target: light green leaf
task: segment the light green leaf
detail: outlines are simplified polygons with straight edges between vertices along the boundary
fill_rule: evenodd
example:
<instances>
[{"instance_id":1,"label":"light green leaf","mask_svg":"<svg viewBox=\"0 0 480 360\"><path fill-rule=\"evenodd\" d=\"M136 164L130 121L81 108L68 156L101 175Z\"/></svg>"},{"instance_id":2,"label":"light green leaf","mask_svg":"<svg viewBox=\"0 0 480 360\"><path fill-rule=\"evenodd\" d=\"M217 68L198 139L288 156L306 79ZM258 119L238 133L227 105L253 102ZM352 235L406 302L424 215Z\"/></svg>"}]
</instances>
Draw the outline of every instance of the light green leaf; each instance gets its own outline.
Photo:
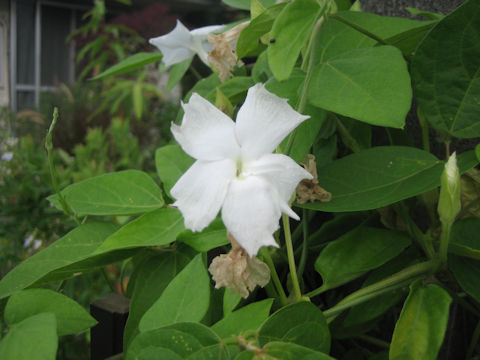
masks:
<instances>
[{"instance_id":1,"label":"light green leaf","mask_svg":"<svg viewBox=\"0 0 480 360\"><path fill-rule=\"evenodd\" d=\"M467 1L443 19L432 29L419 46L415 53L412 64L412 75L415 86L416 98L429 123L436 129L461 138L471 138L480 136L480 108L479 104L480 94L480 64L478 60L480 56L480 3L476 1Z\"/></svg>"},{"instance_id":2,"label":"light green leaf","mask_svg":"<svg viewBox=\"0 0 480 360\"><path fill-rule=\"evenodd\" d=\"M45 289L28 289L15 294L11 296L5 309L4 315L5 321L10 327L22 321L31 316L41 313L52 313L56 316L57 330L59 336L78 333L84 331L98 323L89 313L73 300L59 293Z\"/></svg>"},{"instance_id":3,"label":"light green leaf","mask_svg":"<svg viewBox=\"0 0 480 360\"><path fill-rule=\"evenodd\" d=\"M205 315L208 309L210 300L210 280L205 266L202 260L202 254L199 254L171 281L160 297L144 315L141 320L139 326L140 331L143 332L175 323L189 321L193 322L201 320Z\"/></svg>"},{"instance_id":4,"label":"light green leaf","mask_svg":"<svg viewBox=\"0 0 480 360\"><path fill-rule=\"evenodd\" d=\"M133 55L123 60L109 68L100 74L94 77L92 80L98 80L109 76L123 74L131 71L137 69L141 68L151 63L161 60L162 54L158 52L152 53L141 52Z\"/></svg>"},{"instance_id":5,"label":"light green leaf","mask_svg":"<svg viewBox=\"0 0 480 360\"><path fill-rule=\"evenodd\" d=\"M296 360L300 359L305 360L334 360L326 354L312 350L309 348L298 345L293 343L272 341L265 346L263 353L269 355L275 359L290 360Z\"/></svg>"},{"instance_id":6,"label":"light green leaf","mask_svg":"<svg viewBox=\"0 0 480 360\"><path fill-rule=\"evenodd\" d=\"M253 53L264 46L260 45L259 42L262 36L268 33L271 29L275 20L286 5L286 3L279 3L269 8L253 19L251 21L241 32L237 42L237 53L239 58L242 58Z\"/></svg>"},{"instance_id":7,"label":"light green leaf","mask_svg":"<svg viewBox=\"0 0 480 360\"><path fill-rule=\"evenodd\" d=\"M230 79L216 88L211 90L206 96L206 99L210 101L213 104L215 104L217 96L217 88L230 100L233 102L243 100L249 88L256 84L251 77L243 76L237 76Z\"/></svg>"},{"instance_id":8,"label":"light green leaf","mask_svg":"<svg viewBox=\"0 0 480 360\"><path fill-rule=\"evenodd\" d=\"M139 81L133 85L132 92L132 101L133 107L135 111L135 115L137 119L141 119L143 111L143 102L142 85Z\"/></svg>"},{"instance_id":9,"label":"light green leaf","mask_svg":"<svg viewBox=\"0 0 480 360\"><path fill-rule=\"evenodd\" d=\"M271 32L271 38L275 40L268 45L268 59L270 67L273 73L278 80L286 80L290 75L296 62L301 50L307 42L310 36L311 31L320 14L321 8L319 4L316 0L294 0L286 6L275 20Z\"/></svg>"},{"instance_id":10,"label":"light green leaf","mask_svg":"<svg viewBox=\"0 0 480 360\"><path fill-rule=\"evenodd\" d=\"M250 10L251 4L250 6L251 1L249 0L222 0L224 3L232 7L244 10ZM275 0L258 0L264 7L268 7L274 4L275 4Z\"/></svg>"},{"instance_id":11,"label":"light green leaf","mask_svg":"<svg viewBox=\"0 0 480 360\"><path fill-rule=\"evenodd\" d=\"M12 327L7 335L0 341L0 358L3 360L23 360L32 359L39 360L55 360L58 344L55 315L51 313L41 313L28 318L17 324Z\"/></svg>"},{"instance_id":12,"label":"light green leaf","mask_svg":"<svg viewBox=\"0 0 480 360\"><path fill-rule=\"evenodd\" d=\"M304 346L311 349L329 353L331 337L324 315L316 306L309 302L299 302L288 305L275 312L262 326L259 331L259 344L262 346L273 341L283 341Z\"/></svg>"},{"instance_id":13,"label":"light green leaf","mask_svg":"<svg viewBox=\"0 0 480 360\"><path fill-rule=\"evenodd\" d=\"M240 302L242 298L241 295L238 294L232 291L227 288L225 288L225 290L223 298L223 312L224 316L225 316L233 311L237 306Z\"/></svg>"},{"instance_id":14,"label":"light green leaf","mask_svg":"<svg viewBox=\"0 0 480 360\"><path fill-rule=\"evenodd\" d=\"M127 170L119 172L110 173L87 179L69 186L62 190L62 194L75 213L79 216L90 215L129 215L138 214L154 210L163 206L164 204L161 191L149 175L141 171L135 170ZM52 195L48 198L58 209L62 209L57 195Z\"/></svg>"},{"instance_id":15,"label":"light green leaf","mask_svg":"<svg viewBox=\"0 0 480 360\"><path fill-rule=\"evenodd\" d=\"M319 184L332 194L332 200L327 203L316 202L309 204L303 204L298 206L315 210L339 212L367 210L379 208L428 191L438 186L440 182L440 177L445 164L430 153L411 147L388 146L390 147L376 147L353 154L332 162L318 170Z\"/></svg>"},{"instance_id":16,"label":"light green leaf","mask_svg":"<svg viewBox=\"0 0 480 360\"><path fill-rule=\"evenodd\" d=\"M67 278L71 274L63 272L64 269L81 262L89 258L93 258L93 254L98 247L102 244L105 239L117 229L115 225L107 223L92 222L79 226L60 239L55 242L45 249L32 256L21 263L7 274L0 282L0 299L8 296L27 287L56 272L64 273ZM97 257L96 259L103 264L102 259ZM89 266L93 269L93 263Z\"/></svg>"},{"instance_id":17,"label":"light green leaf","mask_svg":"<svg viewBox=\"0 0 480 360\"><path fill-rule=\"evenodd\" d=\"M116 232L107 238L103 244L97 249L96 253L103 253L114 250L125 249L147 246L157 246L166 245L174 241L179 233L184 231L183 218L179 210L166 207L145 214L125 225Z\"/></svg>"},{"instance_id":18,"label":"light green leaf","mask_svg":"<svg viewBox=\"0 0 480 360\"><path fill-rule=\"evenodd\" d=\"M145 313L156 301L170 282L188 263L191 259L188 255L178 250L167 253L162 253L154 255L149 258L136 269L136 276L135 285L131 299L130 307L130 311L124 332L124 347L126 348L133 338L138 332L137 328L141 318Z\"/></svg>"},{"instance_id":19,"label":"light green leaf","mask_svg":"<svg viewBox=\"0 0 480 360\"><path fill-rule=\"evenodd\" d=\"M392 46L379 46L372 48L359 49L346 52L322 62L315 68L309 88L309 100L311 104L370 124L398 128L404 128L406 115L411 107L412 92L407 65L400 51Z\"/></svg>"},{"instance_id":20,"label":"light green leaf","mask_svg":"<svg viewBox=\"0 0 480 360\"><path fill-rule=\"evenodd\" d=\"M196 250L200 252L206 252L217 247L228 244L229 242L226 234L226 230L221 219L217 218L206 228L200 232L194 232L187 230L179 234L176 240L184 243L190 246Z\"/></svg>"},{"instance_id":21,"label":"light green leaf","mask_svg":"<svg viewBox=\"0 0 480 360\"><path fill-rule=\"evenodd\" d=\"M172 90L181 80L189 68L193 59L193 57L182 62L175 64L170 68L169 73L168 80L166 88L166 92L168 92Z\"/></svg>"},{"instance_id":22,"label":"light green leaf","mask_svg":"<svg viewBox=\"0 0 480 360\"><path fill-rule=\"evenodd\" d=\"M360 226L327 245L315 262L315 270L321 274L323 281L322 287L326 290L339 286L361 276L370 270L377 268L398 255L411 243L410 239L403 234L388 230L363 226Z\"/></svg>"},{"instance_id":23,"label":"light green leaf","mask_svg":"<svg viewBox=\"0 0 480 360\"><path fill-rule=\"evenodd\" d=\"M166 145L156 150L155 157L155 161L157 172L164 185L165 190L169 195L171 189L179 179L194 162L194 160L185 153L179 145Z\"/></svg>"},{"instance_id":24,"label":"light green leaf","mask_svg":"<svg viewBox=\"0 0 480 360\"><path fill-rule=\"evenodd\" d=\"M263 322L267 319L270 312L270 309L273 303L273 299L267 299L252 303L226 315L225 317L213 325L211 329L222 338L227 338L233 335L237 335L248 330L257 330Z\"/></svg>"},{"instance_id":25,"label":"light green leaf","mask_svg":"<svg viewBox=\"0 0 480 360\"><path fill-rule=\"evenodd\" d=\"M420 280L411 285L410 289L410 293L405 302L395 327L390 348L389 360L410 360L414 359L431 360L437 359L438 352L443 341L448 320L451 299L448 293L444 289L434 284L423 286Z\"/></svg>"}]
</instances>

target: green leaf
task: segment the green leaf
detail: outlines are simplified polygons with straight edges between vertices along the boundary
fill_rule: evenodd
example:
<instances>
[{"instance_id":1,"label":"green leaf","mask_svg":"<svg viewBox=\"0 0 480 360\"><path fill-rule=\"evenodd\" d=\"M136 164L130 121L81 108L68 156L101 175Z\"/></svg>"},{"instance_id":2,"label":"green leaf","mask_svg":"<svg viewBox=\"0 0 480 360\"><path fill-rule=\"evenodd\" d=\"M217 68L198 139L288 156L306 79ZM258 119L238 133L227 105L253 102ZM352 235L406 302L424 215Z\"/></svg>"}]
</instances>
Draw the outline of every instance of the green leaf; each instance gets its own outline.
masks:
<instances>
[{"instance_id":1,"label":"green leaf","mask_svg":"<svg viewBox=\"0 0 480 360\"><path fill-rule=\"evenodd\" d=\"M190 58L182 62L175 64L170 68L169 73L168 80L166 88L166 92L170 92L181 80L189 68L193 59L193 57Z\"/></svg>"},{"instance_id":2,"label":"green leaf","mask_svg":"<svg viewBox=\"0 0 480 360\"><path fill-rule=\"evenodd\" d=\"M229 241L226 235L226 230L221 219L217 218L206 228L200 232L194 232L187 230L179 234L176 240L184 243L190 246L196 250L200 252L206 252L210 250L229 243Z\"/></svg>"},{"instance_id":3,"label":"green leaf","mask_svg":"<svg viewBox=\"0 0 480 360\"><path fill-rule=\"evenodd\" d=\"M463 257L452 255L450 255L448 259L448 265L454 276L460 286L466 293L472 297L478 302L480 302L480 264L478 260L470 259ZM478 248L476 252L480 251Z\"/></svg>"},{"instance_id":4,"label":"green leaf","mask_svg":"<svg viewBox=\"0 0 480 360\"><path fill-rule=\"evenodd\" d=\"M444 337L449 315L449 309L451 298L445 290L434 284L423 286L420 280L410 285L410 293L405 302L395 327L390 348L389 357L390 360L409 360L413 359L432 360L436 359Z\"/></svg>"},{"instance_id":5,"label":"green leaf","mask_svg":"<svg viewBox=\"0 0 480 360\"><path fill-rule=\"evenodd\" d=\"M240 302L242 298L241 295L238 294L232 291L227 288L225 288L225 290L223 298L223 312L224 316L225 316L233 311L237 306Z\"/></svg>"},{"instance_id":6,"label":"green leaf","mask_svg":"<svg viewBox=\"0 0 480 360\"><path fill-rule=\"evenodd\" d=\"M331 337L324 315L316 306L309 302L299 302L288 305L275 312L262 326L259 331L259 344L262 346L273 341L284 341L290 343L294 343L311 349L329 353Z\"/></svg>"},{"instance_id":7,"label":"green leaf","mask_svg":"<svg viewBox=\"0 0 480 360\"><path fill-rule=\"evenodd\" d=\"M268 50L268 59L270 67L273 73L278 80L284 80L289 77L294 67L301 50L307 42L310 36L311 31L322 9L316 0L294 0L286 6L275 20L272 29L271 36L274 41L269 43Z\"/></svg>"},{"instance_id":8,"label":"green leaf","mask_svg":"<svg viewBox=\"0 0 480 360\"><path fill-rule=\"evenodd\" d=\"M92 257L96 249L102 244L105 239L117 229L115 225L108 223L93 222L81 225L73 230L63 237L55 242L45 249L32 256L21 263L7 274L0 282L0 299L6 297L31 285L50 274L57 272L62 272L62 270Z\"/></svg>"},{"instance_id":9,"label":"green leaf","mask_svg":"<svg viewBox=\"0 0 480 360\"><path fill-rule=\"evenodd\" d=\"M279 3L269 8L253 19L251 21L241 32L237 42L237 53L239 58L242 58L253 53L258 49L260 38L271 30L275 19L276 19L286 5L286 3Z\"/></svg>"},{"instance_id":10,"label":"green leaf","mask_svg":"<svg viewBox=\"0 0 480 360\"><path fill-rule=\"evenodd\" d=\"M143 53L138 53L127 58L114 65L92 79L93 80L97 80L111 76L116 75L123 74L143 67L151 63L161 60L162 54L158 52L151 53L141 52Z\"/></svg>"},{"instance_id":11,"label":"green leaf","mask_svg":"<svg viewBox=\"0 0 480 360\"><path fill-rule=\"evenodd\" d=\"M143 100L142 85L139 81L133 85L132 92L132 99L133 107L135 111L135 115L137 119L141 119L143 111Z\"/></svg>"},{"instance_id":12,"label":"green leaf","mask_svg":"<svg viewBox=\"0 0 480 360\"><path fill-rule=\"evenodd\" d=\"M249 0L222 0L222 2L232 7L244 10L250 10L251 4L250 6L251 1ZM258 0L264 7L268 7L274 4L275 4L275 0Z\"/></svg>"},{"instance_id":13,"label":"green leaf","mask_svg":"<svg viewBox=\"0 0 480 360\"><path fill-rule=\"evenodd\" d=\"M166 192L170 195L170 190L178 180L194 162L195 160L186 154L179 145L166 145L156 150L155 157L155 162L158 175L163 183Z\"/></svg>"},{"instance_id":14,"label":"green leaf","mask_svg":"<svg viewBox=\"0 0 480 360\"><path fill-rule=\"evenodd\" d=\"M415 86L415 92L418 103L430 124L436 129L461 138L471 138L480 136L480 108L479 104L480 92L480 64L478 60L480 56L480 3L476 1L468 1L443 19L432 29L419 46L415 53L412 64L412 76Z\"/></svg>"},{"instance_id":15,"label":"green leaf","mask_svg":"<svg viewBox=\"0 0 480 360\"><path fill-rule=\"evenodd\" d=\"M428 191L438 186L440 182L440 177L444 167L444 163L431 154L427 152L411 147L387 146L389 147L376 147L353 154L332 162L318 170L319 184L332 194L332 200L327 203L316 202L309 204L296 205L301 207L316 210L335 212L368 210L379 208Z\"/></svg>"},{"instance_id":16,"label":"green leaf","mask_svg":"<svg viewBox=\"0 0 480 360\"><path fill-rule=\"evenodd\" d=\"M184 230L182 213L176 209L170 208L162 208L145 214L125 225L116 232L107 238L103 244L97 249L96 253L103 253L114 250L125 249L147 246L157 246L166 245L174 242L178 234Z\"/></svg>"},{"instance_id":17,"label":"green leaf","mask_svg":"<svg viewBox=\"0 0 480 360\"><path fill-rule=\"evenodd\" d=\"M29 359L42 360L55 360L58 344L55 315L51 313L41 313L28 318L12 327L8 334L0 341L0 357L4 360L25 360Z\"/></svg>"},{"instance_id":18,"label":"green leaf","mask_svg":"<svg viewBox=\"0 0 480 360\"><path fill-rule=\"evenodd\" d=\"M156 301L170 282L191 260L189 256L178 249L174 252L155 254L149 258L136 269L137 275L130 305L130 311L124 332L124 347L126 348L132 339L138 332L137 328L141 318L145 313Z\"/></svg>"},{"instance_id":19,"label":"green leaf","mask_svg":"<svg viewBox=\"0 0 480 360\"><path fill-rule=\"evenodd\" d=\"M179 322L191 321L193 322L202 320L208 309L210 298L210 280L205 266L202 260L202 254L199 254L171 281L160 297L144 315L141 320L139 326L140 331L143 332Z\"/></svg>"},{"instance_id":20,"label":"green leaf","mask_svg":"<svg viewBox=\"0 0 480 360\"><path fill-rule=\"evenodd\" d=\"M56 316L57 330L59 336L78 333L86 330L95 325L97 321L91 317L89 313L76 302L69 298L61 294L51 290L43 289L28 289L15 294L11 296L6 306L4 315L5 321L10 327L34 315L41 313L52 313Z\"/></svg>"},{"instance_id":21,"label":"green leaf","mask_svg":"<svg viewBox=\"0 0 480 360\"><path fill-rule=\"evenodd\" d=\"M110 173L87 179L69 186L62 190L62 194L75 213L79 216L90 215L96 215L100 216L109 215L129 215L138 214L154 210L163 206L164 204L161 191L149 175L141 171L135 170L126 170L121 172ZM48 198L58 209L62 209L57 195L52 195Z\"/></svg>"},{"instance_id":22,"label":"green leaf","mask_svg":"<svg viewBox=\"0 0 480 360\"><path fill-rule=\"evenodd\" d=\"M293 343L273 341L267 344L263 349L262 353L269 355L275 359L290 360L296 360L300 359L305 360L334 360L330 356Z\"/></svg>"},{"instance_id":23,"label":"green leaf","mask_svg":"<svg viewBox=\"0 0 480 360\"><path fill-rule=\"evenodd\" d=\"M251 77L243 76L237 76L230 79L216 88L211 90L206 96L205 98L214 104L217 96L217 88L229 99L233 102L243 100L249 88L256 84Z\"/></svg>"},{"instance_id":24,"label":"green leaf","mask_svg":"<svg viewBox=\"0 0 480 360\"><path fill-rule=\"evenodd\" d=\"M225 317L213 325L211 329L222 338L227 338L233 335L237 335L248 330L257 330L263 322L267 319L270 312L270 309L273 303L273 299L267 299L252 303L226 315Z\"/></svg>"},{"instance_id":25,"label":"green leaf","mask_svg":"<svg viewBox=\"0 0 480 360\"><path fill-rule=\"evenodd\" d=\"M309 88L309 100L311 104L370 124L398 128L403 128L406 116L411 106L412 92L407 65L400 51L392 46L380 46L372 48L358 49L346 52L322 62L315 68Z\"/></svg>"},{"instance_id":26,"label":"green leaf","mask_svg":"<svg viewBox=\"0 0 480 360\"><path fill-rule=\"evenodd\" d=\"M328 244L315 261L315 270L321 274L323 281L322 287L326 290L339 286L361 276L370 270L374 269L384 264L395 257L403 251L411 242L409 238L402 234L389 230L361 226L344 235L338 239Z\"/></svg>"}]
</instances>

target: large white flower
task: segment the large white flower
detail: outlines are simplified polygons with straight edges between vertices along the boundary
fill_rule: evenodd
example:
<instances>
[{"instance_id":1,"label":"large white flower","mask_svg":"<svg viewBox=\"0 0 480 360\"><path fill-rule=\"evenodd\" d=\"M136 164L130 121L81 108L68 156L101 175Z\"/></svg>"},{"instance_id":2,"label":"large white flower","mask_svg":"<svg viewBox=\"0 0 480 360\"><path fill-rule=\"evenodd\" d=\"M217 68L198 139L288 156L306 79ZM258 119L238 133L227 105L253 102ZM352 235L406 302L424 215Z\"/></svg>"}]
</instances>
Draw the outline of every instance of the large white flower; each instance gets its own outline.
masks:
<instances>
[{"instance_id":1,"label":"large white flower","mask_svg":"<svg viewBox=\"0 0 480 360\"><path fill-rule=\"evenodd\" d=\"M239 111L235 122L195 92L187 104L183 104L184 114L181 126L172 124L172 133L185 152L197 160L178 181L172 189L171 194L176 200L173 205L179 208L184 217L186 227L194 231L201 231L213 220L221 208L223 222L228 230L250 256L254 256L261 246L277 246L272 234L279 228L279 219L282 212L297 220L298 216L289 208L288 201L300 180L313 178L310 174L286 155L271 153L290 132L308 117L300 114L291 108L287 101L267 91L262 84L258 84L249 89L245 102Z\"/></svg>"},{"instance_id":2,"label":"large white flower","mask_svg":"<svg viewBox=\"0 0 480 360\"><path fill-rule=\"evenodd\" d=\"M192 57L197 54L204 63L209 67L208 54L213 48L208 41L208 35L218 32L224 29L225 25L216 25L203 27L190 31L178 20L176 26L169 34L150 39L149 42L160 50L163 55L163 61L167 67L174 64L179 63Z\"/></svg>"}]
</instances>

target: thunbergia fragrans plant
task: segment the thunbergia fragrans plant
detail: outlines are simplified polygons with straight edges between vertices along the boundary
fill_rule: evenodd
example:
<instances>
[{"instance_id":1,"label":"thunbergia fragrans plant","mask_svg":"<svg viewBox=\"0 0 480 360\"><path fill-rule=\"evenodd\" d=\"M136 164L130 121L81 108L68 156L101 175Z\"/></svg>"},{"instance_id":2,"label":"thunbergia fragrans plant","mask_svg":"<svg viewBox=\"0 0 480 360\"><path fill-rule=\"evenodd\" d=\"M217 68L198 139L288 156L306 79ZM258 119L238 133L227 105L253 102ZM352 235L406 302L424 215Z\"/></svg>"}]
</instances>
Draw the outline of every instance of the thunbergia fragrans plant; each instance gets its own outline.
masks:
<instances>
[{"instance_id":1,"label":"thunbergia fragrans plant","mask_svg":"<svg viewBox=\"0 0 480 360\"><path fill-rule=\"evenodd\" d=\"M129 285L119 293L130 300L130 314L123 333L125 360L176 359L314 359L403 360L474 359L479 352L480 314L480 195L479 148L471 146L480 135L480 1L468 0L447 15L415 9L407 10L426 20L386 17L362 12L360 2L325 0L222 0L226 4L246 11L240 23L188 31L179 21L173 32L151 40L163 54L135 54L96 77L124 75L160 58L170 67L168 88L179 82L196 53L213 72L188 89L171 129L174 141L155 150L156 174L135 170L112 172L58 189L53 158L52 136L57 112L46 140L55 193L47 199L77 223L76 228L20 264L0 280L0 306L6 331L0 342L0 359L36 359L40 350L46 359L55 359L58 336L80 333L95 325L95 320L78 304L60 291L70 279L119 261ZM43 344L33 351L20 343Z\"/></svg>"}]
</instances>

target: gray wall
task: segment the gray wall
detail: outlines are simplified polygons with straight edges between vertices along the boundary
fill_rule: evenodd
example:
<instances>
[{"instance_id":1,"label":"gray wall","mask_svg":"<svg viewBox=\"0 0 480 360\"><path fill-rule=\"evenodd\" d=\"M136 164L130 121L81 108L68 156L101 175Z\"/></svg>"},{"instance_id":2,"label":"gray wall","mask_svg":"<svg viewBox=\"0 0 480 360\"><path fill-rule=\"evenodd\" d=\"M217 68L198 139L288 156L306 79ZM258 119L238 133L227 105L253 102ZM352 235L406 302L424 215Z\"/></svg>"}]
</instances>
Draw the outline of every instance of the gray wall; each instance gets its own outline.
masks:
<instances>
[{"instance_id":1,"label":"gray wall","mask_svg":"<svg viewBox=\"0 0 480 360\"><path fill-rule=\"evenodd\" d=\"M409 12L405 10L405 7L411 7L423 10L446 14L452 11L465 1L463 0L360 0L363 11L390 16L411 16Z\"/></svg>"}]
</instances>

